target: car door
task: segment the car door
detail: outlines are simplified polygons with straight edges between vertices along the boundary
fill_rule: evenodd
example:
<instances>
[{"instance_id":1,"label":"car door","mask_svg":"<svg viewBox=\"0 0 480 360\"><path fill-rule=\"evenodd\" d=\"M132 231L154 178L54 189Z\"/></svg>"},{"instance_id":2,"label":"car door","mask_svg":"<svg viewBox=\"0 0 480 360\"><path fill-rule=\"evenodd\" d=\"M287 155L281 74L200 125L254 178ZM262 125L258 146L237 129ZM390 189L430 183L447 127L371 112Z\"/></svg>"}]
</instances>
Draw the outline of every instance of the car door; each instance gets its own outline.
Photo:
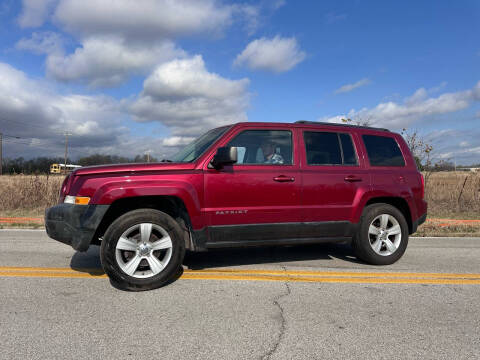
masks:
<instances>
[{"instance_id":1,"label":"car door","mask_svg":"<svg viewBox=\"0 0 480 360\"><path fill-rule=\"evenodd\" d=\"M302 165L301 170L303 187L302 204L304 221L318 223L318 230L324 236L349 236L352 229L351 223L354 211L355 202L360 199L359 195L369 187L370 177L363 165L363 159L359 159L356 134L319 129L302 129L301 141Z\"/></svg>"},{"instance_id":2,"label":"car door","mask_svg":"<svg viewBox=\"0 0 480 360\"><path fill-rule=\"evenodd\" d=\"M286 231L281 230L289 227L287 223L301 223L301 211L299 165L299 160L295 152L297 137L294 129L286 127L267 128L242 128L236 131L219 146L237 147L238 159L237 163L218 170L206 166L204 178L205 194L205 213L209 226L209 237L212 242L230 242L274 239L280 237L288 238L294 235Z\"/></svg>"}]
</instances>

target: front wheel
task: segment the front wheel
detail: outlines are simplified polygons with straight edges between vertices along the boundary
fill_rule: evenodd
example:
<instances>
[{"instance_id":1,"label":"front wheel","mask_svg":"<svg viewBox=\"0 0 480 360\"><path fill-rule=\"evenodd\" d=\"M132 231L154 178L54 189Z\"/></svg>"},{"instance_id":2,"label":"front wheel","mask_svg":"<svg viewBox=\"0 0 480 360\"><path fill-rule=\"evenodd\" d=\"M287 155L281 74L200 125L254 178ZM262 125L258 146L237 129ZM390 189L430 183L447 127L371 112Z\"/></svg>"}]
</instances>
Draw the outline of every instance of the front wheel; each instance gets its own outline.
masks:
<instances>
[{"instance_id":1,"label":"front wheel","mask_svg":"<svg viewBox=\"0 0 480 360\"><path fill-rule=\"evenodd\" d=\"M353 243L354 249L357 257L366 262L375 265L387 265L392 264L401 258L407 248L409 231L408 230L408 225L403 214L396 208L388 204L373 204L366 207L363 212L357 233L354 238Z\"/></svg>"},{"instance_id":2,"label":"front wheel","mask_svg":"<svg viewBox=\"0 0 480 360\"><path fill-rule=\"evenodd\" d=\"M167 214L157 210L149 209L140 209L126 213L114 221L107 230L102 241L100 255L103 268L106 273L115 284L121 288L136 291L148 290L160 287L172 280L180 269L185 252L185 245L181 236L182 232L177 222Z\"/></svg>"}]
</instances>

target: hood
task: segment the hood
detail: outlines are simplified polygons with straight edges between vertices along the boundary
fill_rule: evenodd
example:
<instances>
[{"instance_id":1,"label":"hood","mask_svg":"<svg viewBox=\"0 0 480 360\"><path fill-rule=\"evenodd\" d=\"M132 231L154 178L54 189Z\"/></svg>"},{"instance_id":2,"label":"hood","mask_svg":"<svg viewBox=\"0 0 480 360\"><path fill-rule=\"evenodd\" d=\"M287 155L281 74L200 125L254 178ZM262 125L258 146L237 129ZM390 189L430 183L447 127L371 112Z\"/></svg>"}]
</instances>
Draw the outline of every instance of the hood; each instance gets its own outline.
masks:
<instances>
[{"instance_id":1,"label":"hood","mask_svg":"<svg viewBox=\"0 0 480 360\"><path fill-rule=\"evenodd\" d=\"M84 167L74 170L72 174L76 176L89 175L112 173L137 173L141 172L164 171L172 171L191 170L195 169L195 163L172 163L166 162L164 163L139 163L117 164L93 166Z\"/></svg>"}]
</instances>

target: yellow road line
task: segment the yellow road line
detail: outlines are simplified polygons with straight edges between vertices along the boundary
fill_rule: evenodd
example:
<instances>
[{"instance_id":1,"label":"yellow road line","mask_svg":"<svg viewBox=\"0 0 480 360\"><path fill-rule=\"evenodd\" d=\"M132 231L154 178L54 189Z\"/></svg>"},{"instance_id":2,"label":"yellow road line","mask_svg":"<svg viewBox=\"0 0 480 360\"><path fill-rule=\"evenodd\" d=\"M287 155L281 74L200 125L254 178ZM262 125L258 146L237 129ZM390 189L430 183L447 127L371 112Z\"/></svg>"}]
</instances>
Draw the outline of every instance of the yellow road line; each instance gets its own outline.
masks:
<instances>
[{"instance_id":1,"label":"yellow road line","mask_svg":"<svg viewBox=\"0 0 480 360\"><path fill-rule=\"evenodd\" d=\"M192 270L185 269L183 274L234 274L257 275L277 275L300 276L322 276L369 277L398 277L443 278L455 278L480 279L480 273L428 273L406 272L377 272L327 271L306 271L274 270L264 269L260 270L246 269L214 269ZM8 271L33 272L53 272L72 273L85 272L97 274L103 274L102 268L79 268L75 269L69 268L47 267L0 267L0 272Z\"/></svg>"},{"instance_id":2,"label":"yellow road line","mask_svg":"<svg viewBox=\"0 0 480 360\"><path fill-rule=\"evenodd\" d=\"M411 284L480 284L480 274L438 273L374 272L347 272L301 271L261 270L237 269L209 269L207 270L185 270L181 278L186 279L209 280L233 280L256 281L278 281L301 282L334 283L356 283ZM100 268L86 269L56 268L50 267L0 267L0 277L34 277L57 278L103 278L107 277Z\"/></svg>"},{"instance_id":3,"label":"yellow road line","mask_svg":"<svg viewBox=\"0 0 480 360\"><path fill-rule=\"evenodd\" d=\"M0 271L0 277L33 277L56 278L107 278L107 275L103 274L97 275L87 273L77 272L47 272L43 271L39 272L32 272L24 271L20 272L6 271Z\"/></svg>"},{"instance_id":4,"label":"yellow road line","mask_svg":"<svg viewBox=\"0 0 480 360\"><path fill-rule=\"evenodd\" d=\"M406 278L392 278L388 279L382 278L370 278L372 277L360 278L334 277L303 277L281 276L253 276L231 275L206 275L200 274L196 275L190 274L183 274L180 279L213 280L233 280L256 281L308 282L319 283L364 283L387 284L451 284L456 285L465 284L480 285L480 279L440 279Z\"/></svg>"},{"instance_id":5,"label":"yellow road line","mask_svg":"<svg viewBox=\"0 0 480 360\"><path fill-rule=\"evenodd\" d=\"M280 275L303 276L334 276L357 277L410 277L443 278L463 278L480 279L480 274L470 274L466 273L462 274L456 273L425 273L391 272L358 272L344 271L340 272L326 271L298 271L266 270L252 270L244 269L246 270L228 269L210 269L206 270L185 270L184 273L189 274L203 273L241 274L268 275Z\"/></svg>"}]
</instances>

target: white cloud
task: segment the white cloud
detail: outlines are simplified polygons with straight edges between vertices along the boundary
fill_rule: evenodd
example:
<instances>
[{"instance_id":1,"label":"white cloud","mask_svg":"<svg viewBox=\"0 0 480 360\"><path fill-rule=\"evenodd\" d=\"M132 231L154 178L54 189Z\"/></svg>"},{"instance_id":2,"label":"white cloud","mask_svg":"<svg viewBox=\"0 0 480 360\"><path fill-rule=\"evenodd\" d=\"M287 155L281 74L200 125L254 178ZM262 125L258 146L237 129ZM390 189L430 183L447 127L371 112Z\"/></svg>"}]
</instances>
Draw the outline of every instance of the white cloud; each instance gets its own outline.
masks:
<instances>
[{"instance_id":1,"label":"white cloud","mask_svg":"<svg viewBox=\"0 0 480 360\"><path fill-rule=\"evenodd\" d=\"M437 130L425 135L426 141L433 145L433 152L432 154L435 161L441 160L452 161L456 160L457 164L476 164L480 163L480 131L475 127L474 129L449 129Z\"/></svg>"},{"instance_id":2,"label":"white cloud","mask_svg":"<svg viewBox=\"0 0 480 360\"><path fill-rule=\"evenodd\" d=\"M63 44L64 42L60 34L49 31L44 32L34 32L30 38L23 38L16 43L15 47L20 50L28 50L34 53L39 54L50 54L54 53L57 54L63 52Z\"/></svg>"},{"instance_id":3,"label":"white cloud","mask_svg":"<svg viewBox=\"0 0 480 360\"><path fill-rule=\"evenodd\" d=\"M232 7L224 6L214 0L132 0L112 1L84 0L61 0L55 12L55 18L67 31L84 37L115 34L130 40L162 39L195 34L202 32L218 32L232 21Z\"/></svg>"},{"instance_id":4,"label":"white cloud","mask_svg":"<svg viewBox=\"0 0 480 360\"><path fill-rule=\"evenodd\" d=\"M62 133L67 130L75 135L70 139L71 148L84 152L94 152L107 147L122 149L123 137L127 137L129 130L122 126L122 122L126 117L118 101L106 96L92 96L71 94L67 95L60 94L44 82L32 80L23 73L7 64L0 63L0 107L2 132L10 135L19 136L23 139L11 140L9 145L4 148L6 156L16 156L25 155L38 156L39 152L47 156L56 156L63 152L63 138Z\"/></svg>"},{"instance_id":5,"label":"white cloud","mask_svg":"<svg viewBox=\"0 0 480 360\"><path fill-rule=\"evenodd\" d=\"M195 136L210 128L246 120L247 118L245 112L248 105L248 96L247 88L249 83L248 79L234 80L227 79L207 70L201 56L197 56L182 60L175 60L158 66L155 70L144 82L144 88L138 99L131 105L130 110L137 121L158 121L170 128L173 136L182 137L188 137Z\"/></svg>"},{"instance_id":6,"label":"white cloud","mask_svg":"<svg viewBox=\"0 0 480 360\"><path fill-rule=\"evenodd\" d=\"M128 79L131 74L148 73L154 66L178 57L183 57L187 54L173 43L176 38L204 34L218 36L235 20L244 20L253 31L257 26L260 7L244 4L228 5L216 0L124 0L120 1L74 0L25 0L19 21L22 26L39 26L54 12L50 20L78 40L80 44L73 52L65 54L58 34L52 32L34 33L30 39L24 38L17 43L17 48L47 54L46 65L47 75L61 81L76 81L96 87L100 86L104 87L115 86Z\"/></svg>"},{"instance_id":7,"label":"white cloud","mask_svg":"<svg viewBox=\"0 0 480 360\"><path fill-rule=\"evenodd\" d=\"M259 6L249 5L244 4L242 5L233 5L234 12L244 18L245 25L245 29L248 35L253 35L261 25L260 12L261 10Z\"/></svg>"},{"instance_id":8,"label":"white cloud","mask_svg":"<svg viewBox=\"0 0 480 360\"><path fill-rule=\"evenodd\" d=\"M53 6L58 0L22 0L22 10L18 20L19 25L24 28L27 27L37 27L42 25L46 21Z\"/></svg>"},{"instance_id":9,"label":"white cloud","mask_svg":"<svg viewBox=\"0 0 480 360\"><path fill-rule=\"evenodd\" d=\"M144 73L153 68L156 64L186 55L184 51L175 47L172 42L166 41L155 43L148 47L134 44L128 44L125 40L111 37L109 38L90 38L85 40L81 48L77 48L73 54L67 55L60 53L54 53L49 55L46 62L47 74L61 81L79 81L84 82L91 86L112 86L120 84L127 79L131 73Z\"/></svg>"},{"instance_id":10,"label":"white cloud","mask_svg":"<svg viewBox=\"0 0 480 360\"><path fill-rule=\"evenodd\" d=\"M364 78L352 84L347 84L342 86L334 92L336 93L334 94L346 93L350 92L360 87L365 86L371 83L371 80L367 78Z\"/></svg>"},{"instance_id":11,"label":"white cloud","mask_svg":"<svg viewBox=\"0 0 480 360\"><path fill-rule=\"evenodd\" d=\"M324 118L320 119L323 121L336 122L343 117L354 118L369 119L372 124L397 129L407 127L413 123L426 118L436 115L451 113L467 108L475 101L480 101L480 80L472 89L449 93L445 93L437 97L428 97L425 89L419 89L411 96L405 99L404 103L397 103L392 101L381 103L373 108L364 108L358 111L354 109L350 110L347 114Z\"/></svg>"},{"instance_id":12,"label":"white cloud","mask_svg":"<svg viewBox=\"0 0 480 360\"><path fill-rule=\"evenodd\" d=\"M297 41L294 37L284 38L276 35L273 39L268 39L263 37L250 42L244 50L235 58L234 65L244 65L253 70L265 70L275 72L284 72L289 70L305 59L306 55L299 47Z\"/></svg>"},{"instance_id":13,"label":"white cloud","mask_svg":"<svg viewBox=\"0 0 480 360\"><path fill-rule=\"evenodd\" d=\"M245 112L249 102L248 79L232 80L224 78L207 70L200 55L182 60L178 59L159 66L145 81L142 93L135 99L124 99L118 100L102 95L62 94L48 82L31 79L24 73L7 64L0 63L0 125L4 134L20 136L21 139L8 139L4 148L6 157L34 157L40 154L48 156L59 156L63 154L64 132L68 131L73 134L69 140L69 151L73 158L80 156L97 153L131 156L153 149L152 156L160 158L167 158L180 147L188 143L207 129L223 125L247 120ZM144 136L133 135L126 125L133 115L136 121L145 122L155 121L166 126L167 130L163 130L156 139L149 133Z\"/></svg>"},{"instance_id":14,"label":"white cloud","mask_svg":"<svg viewBox=\"0 0 480 360\"><path fill-rule=\"evenodd\" d=\"M163 139L162 144L163 146L172 147L176 147L184 145L186 145L191 142L196 138L192 137L185 137L177 136L173 136L168 138Z\"/></svg>"},{"instance_id":15,"label":"white cloud","mask_svg":"<svg viewBox=\"0 0 480 360\"><path fill-rule=\"evenodd\" d=\"M261 0L254 3L256 4L254 5L246 3L240 4L233 4L230 8L232 11L232 17L238 22L243 22L244 28L247 34L251 36L265 23L267 18L274 12L286 4L286 0Z\"/></svg>"},{"instance_id":16,"label":"white cloud","mask_svg":"<svg viewBox=\"0 0 480 360\"><path fill-rule=\"evenodd\" d=\"M38 26L44 23L47 19L78 41L79 45L73 52L65 53L61 36L53 32L34 33L31 38L24 38L17 43L17 48L47 54L46 63L47 76L65 82L79 82L95 87L111 87L126 81L130 75L148 73L154 66L178 57L185 57L186 53L175 45L174 41L179 38L190 36L196 37L204 35L216 37L222 36L226 28L234 23L240 23L251 36L261 24L265 14L274 11L285 4L283 0L263 0L256 4L242 3L231 3L218 0L128 0L117 1L111 0L24 0L22 12L19 21L22 26Z\"/></svg>"}]
</instances>

